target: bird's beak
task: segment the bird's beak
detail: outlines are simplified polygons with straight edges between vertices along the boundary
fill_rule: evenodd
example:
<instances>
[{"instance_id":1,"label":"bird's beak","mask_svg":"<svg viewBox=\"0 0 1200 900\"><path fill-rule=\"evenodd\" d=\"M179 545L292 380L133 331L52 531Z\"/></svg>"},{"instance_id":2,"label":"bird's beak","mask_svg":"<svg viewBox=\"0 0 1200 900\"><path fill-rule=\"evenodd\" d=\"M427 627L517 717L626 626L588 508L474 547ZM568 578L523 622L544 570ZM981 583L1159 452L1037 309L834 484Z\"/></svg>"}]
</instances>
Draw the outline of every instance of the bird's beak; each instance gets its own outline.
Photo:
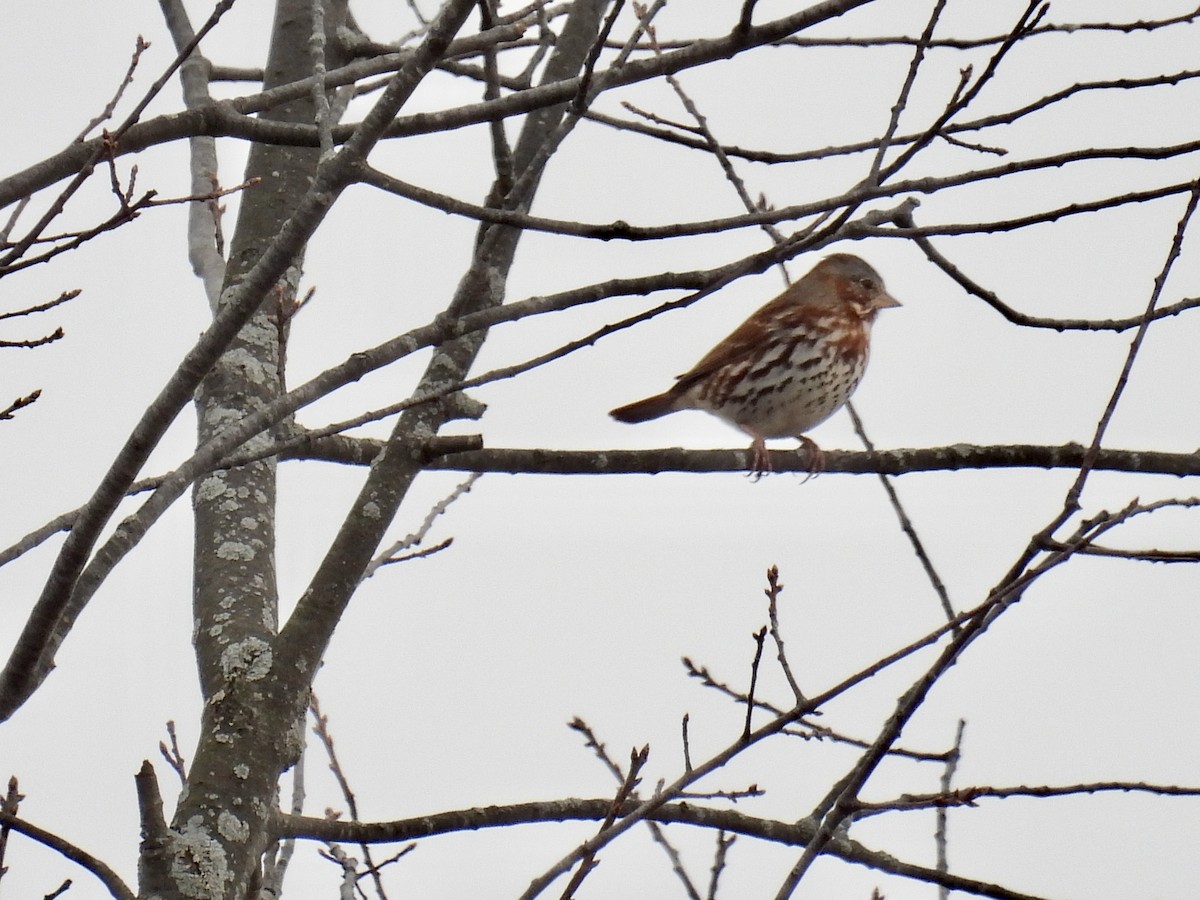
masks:
<instances>
[{"instance_id":1,"label":"bird's beak","mask_svg":"<svg viewBox=\"0 0 1200 900\"><path fill-rule=\"evenodd\" d=\"M886 291L881 290L874 295L871 304L872 309L880 309L892 307L898 307L903 305Z\"/></svg>"}]
</instances>

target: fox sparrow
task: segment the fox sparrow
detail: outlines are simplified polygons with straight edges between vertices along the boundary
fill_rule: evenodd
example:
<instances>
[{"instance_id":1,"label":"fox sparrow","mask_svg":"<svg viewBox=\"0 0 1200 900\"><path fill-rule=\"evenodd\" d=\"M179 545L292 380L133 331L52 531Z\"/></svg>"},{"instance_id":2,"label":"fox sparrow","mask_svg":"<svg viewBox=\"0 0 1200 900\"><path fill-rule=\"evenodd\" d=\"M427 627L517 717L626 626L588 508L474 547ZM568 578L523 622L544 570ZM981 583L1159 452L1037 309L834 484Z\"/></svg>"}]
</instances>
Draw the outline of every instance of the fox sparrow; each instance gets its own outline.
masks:
<instances>
[{"instance_id":1,"label":"fox sparrow","mask_svg":"<svg viewBox=\"0 0 1200 900\"><path fill-rule=\"evenodd\" d=\"M771 469L764 439L797 437L809 452L810 467L819 468L819 447L804 434L842 407L860 382L868 359L869 331L879 309L901 305L885 291L881 277L863 260L850 254L834 254L821 261L805 276L753 314L665 392L612 410L610 414L619 421L635 424L687 409L707 411L752 436L753 468L758 475Z\"/></svg>"}]
</instances>

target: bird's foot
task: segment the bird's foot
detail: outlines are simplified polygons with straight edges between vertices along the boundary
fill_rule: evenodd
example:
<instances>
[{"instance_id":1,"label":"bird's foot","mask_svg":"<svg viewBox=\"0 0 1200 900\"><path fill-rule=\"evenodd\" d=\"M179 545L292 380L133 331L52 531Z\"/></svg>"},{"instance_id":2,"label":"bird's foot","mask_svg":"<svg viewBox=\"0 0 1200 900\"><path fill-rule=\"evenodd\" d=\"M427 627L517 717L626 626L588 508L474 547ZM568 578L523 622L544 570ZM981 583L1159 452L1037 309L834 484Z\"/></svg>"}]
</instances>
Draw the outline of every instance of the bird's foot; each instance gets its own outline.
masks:
<instances>
[{"instance_id":1,"label":"bird's foot","mask_svg":"<svg viewBox=\"0 0 1200 900\"><path fill-rule=\"evenodd\" d=\"M766 474L774 471L764 439L760 437L755 437L749 449L752 454L751 469L748 475L752 481L757 481Z\"/></svg>"},{"instance_id":2,"label":"bird's foot","mask_svg":"<svg viewBox=\"0 0 1200 900\"><path fill-rule=\"evenodd\" d=\"M808 471L801 483L804 483L823 472L825 465L824 453L816 442L804 435L798 435L797 438L800 442L800 446L797 450L798 455L801 451L805 454Z\"/></svg>"}]
</instances>

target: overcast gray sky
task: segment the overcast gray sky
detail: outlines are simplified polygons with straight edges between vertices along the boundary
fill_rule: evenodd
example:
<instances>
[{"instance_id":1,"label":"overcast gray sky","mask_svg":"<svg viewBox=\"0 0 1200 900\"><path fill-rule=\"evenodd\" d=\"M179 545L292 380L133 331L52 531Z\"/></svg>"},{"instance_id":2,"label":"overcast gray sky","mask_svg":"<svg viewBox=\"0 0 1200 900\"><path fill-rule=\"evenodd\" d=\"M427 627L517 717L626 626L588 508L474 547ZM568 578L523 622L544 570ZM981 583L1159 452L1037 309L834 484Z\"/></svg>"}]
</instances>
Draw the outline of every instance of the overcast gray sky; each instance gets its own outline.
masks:
<instances>
[{"instance_id":1,"label":"overcast gray sky","mask_svg":"<svg viewBox=\"0 0 1200 900\"><path fill-rule=\"evenodd\" d=\"M785 585L781 621L804 689L815 694L940 624L943 613L874 475L747 478L739 474L578 477L486 475L435 524L427 543L454 537L450 550L383 571L362 587L340 627L316 684L366 819L388 819L468 806L612 793L615 785L565 722L581 715L620 759L633 744L652 746L644 786L680 772L679 718L690 713L693 758L705 758L737 736L743 711L684 676L683 655L742 688L765 611L764 570L777 563ZM949 747L959 717L969 720L957 784L1032 785L1121 780L1196 785L1200 730L1197 577L1193 567L1081 558L1044 580L956 665L900 739L905 748L936 752ZM185 258L183 208L173 206L0 285L0 310L25 307L79 286L79 300L36 319L0 323L0 339L29 338L63 324L68 338L38 351L0 350L0 403L41 387L41 401L0 427L1 546L85 500L145 406L208 322L207 304ZM18 774L28 818L87 848L134 882L138 822L132 776L175 720L190 754L200 705L190 652L190 506L181 502L108 580L57 657L59 667L28 706L0 728L0 775ZM830 247L866 257L905 306L881 313L857 407L878 447L1087 442L1115 384L1132 335L1017 329L936 271L908 241L875 239ZM482 421L452 426L497 448L744 447L743 435L698 412L631 427L610 420L608 409L663 389L783 284L773 270L521 377L472 392L489 407ZM1185 900L1200 882L1198 799L1111 795L994 802L951 813L953 870L1055 898ZM429 320L446 304L471 250L472 222L354 188L340 201L309 250L306 281L318 294L293 327L288 380L293 386L360 349ZM1032 315L1102 318L1141 313L1187 198L1181 195L990 236L934 239L941 252L1012 305ZM11 9L2 58L11 136L0 148L0 171L11 173L65 146L112 95L140 32L151 42L131 94L138 96L174 55L155 5L50 2ZM882 131L912 50L883 47L845 50L775 49L679 76L725 142L790 151L868 139ZM659 224L737 215L740 203L712 159L597 125L582 125L551 165L534 212L569 219ZM895 483L958 610L975 606L1060 505L1074 472L1018 470L907 475ZM1078 82L1194 69L1198 26L1145 33L1055 35L1023 45L972 109L973 116L1008 109ZM976 138L1022 158L1079 146L1157 145L1196 139L1200 93L1194 81L1137 93L1097 92ZM761 231L746 229L708 237L630 244L527 234L507 289L514 301L608 278L714 266L768 246ZM429 840L392 876L408 897L512 896L595 827L584 823ZM1105 446L1187 452L1200 446L1199 316L1189 313L1151 327ZM1195 178L1197 155L1169 162L1100 161L922 198L917 223L974 222ZM281 467L279 567L284 611L305 586L364 475L355 469L292 463ZM764 746L702 786L708 790L765 787L747 811L791 821L803 815L856 758L853 750L783 743ZM479 203L492 177L485 128L388 144L372 160L390 174ZM474 371L516 363L655 303L633 296L494 329ZM865 156L775 167L738 162L749 189L779 207L840 192L865 175ZM659 850L641 835L611 846L586 895L662 897L679 887ZM821 723L868 739L930 657L918 656L830 705ZM302 422L322 425L405 397L426 357L419 354L303 411ZM16 636L60 543L57 538L0 571L0 647ZM268 5L241 0L204 46L214 62L255 67L265 56ZM932 889L825 861L797 896L927 898ZM854 825L853 837L905 859L932 863L932 815L891 813ZM741 841L731 854L726 897L771 896L797 851ZM1098 473L1084 495L1084 513L1198 492L1188 480ZM818 30L820 35L920 33L931 3L881 0ZM974 56L933 50L900 131L927 125ZM67 871L49 852L13 838L4 887L18 898L52 890ZM952 1L938 33L979 37L1004 31L1024 3ZM1200 530L1195 513L1157 514L1113 543L1195 550ZM184 146L139 154L137 184L171 197L188 191ZM939 767L891 761L869 783L870 798L937 790ZM465 475L433 472L420 478L392 531L401 538ZM332 897L338 873L307 847L291 873L289 897ZM917 160L907 177L996 163L995 158L939 143ZM355 15L381 41L411 28L404 4L354 4ZM437 76L417 92L412 110L475 102L478 86ZM599 101L611 113L624 98L673 119L685 116L667 86L653 82ZM1200 295L1200 245L1191 234L1162 300ZM188 455L195 425L187 412L155 453L146 474L170 469ZM1053 22L1129 17L1130 3L1053 2ZM674 3L658 19L662 40L705 32L695 4ZM343 805L317 753L309 759L309 813ZM66 219L78 227L111 209L102 176ZM844 411L812 434L827 449L860 446ZM239 181L245 149L222 142L222 182ZM1134 6L1146 20L1183 13L1193 4L1150 0ZM788 687L772 667L759 693L786 704ZM689 862L704 875L710 836L686 843ZM103 896L94 880L75 870L72 899ZM174 83L147 114L181 107ZM797 5L762 2L755 17L765 21ZM819 258L806 254L788 267L797 278ZM167 802L174 800L170 771L158 761ZM730 21L738 4L706 4Z\"/></svg>"}]
</instances>

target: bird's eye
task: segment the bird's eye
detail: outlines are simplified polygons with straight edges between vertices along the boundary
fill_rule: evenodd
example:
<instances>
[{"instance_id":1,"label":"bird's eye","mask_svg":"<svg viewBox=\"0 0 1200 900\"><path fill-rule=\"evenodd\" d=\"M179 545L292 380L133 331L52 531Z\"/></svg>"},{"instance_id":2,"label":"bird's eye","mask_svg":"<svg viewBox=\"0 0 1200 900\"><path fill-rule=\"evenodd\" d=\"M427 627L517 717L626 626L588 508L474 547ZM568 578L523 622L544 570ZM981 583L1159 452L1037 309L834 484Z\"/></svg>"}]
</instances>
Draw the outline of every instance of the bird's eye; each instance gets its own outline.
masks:
<instances>
[{"instance_id":1,"label":"bird's eye","mask_svg":"<svg viewBox=\"0 0 1200 900\"><path fill-rule=\"evenodd\" d=\"M860 278L858 284L866 290L871 291L877 287L873 279L869 278Z\"/></svg>"}]
</instances>

